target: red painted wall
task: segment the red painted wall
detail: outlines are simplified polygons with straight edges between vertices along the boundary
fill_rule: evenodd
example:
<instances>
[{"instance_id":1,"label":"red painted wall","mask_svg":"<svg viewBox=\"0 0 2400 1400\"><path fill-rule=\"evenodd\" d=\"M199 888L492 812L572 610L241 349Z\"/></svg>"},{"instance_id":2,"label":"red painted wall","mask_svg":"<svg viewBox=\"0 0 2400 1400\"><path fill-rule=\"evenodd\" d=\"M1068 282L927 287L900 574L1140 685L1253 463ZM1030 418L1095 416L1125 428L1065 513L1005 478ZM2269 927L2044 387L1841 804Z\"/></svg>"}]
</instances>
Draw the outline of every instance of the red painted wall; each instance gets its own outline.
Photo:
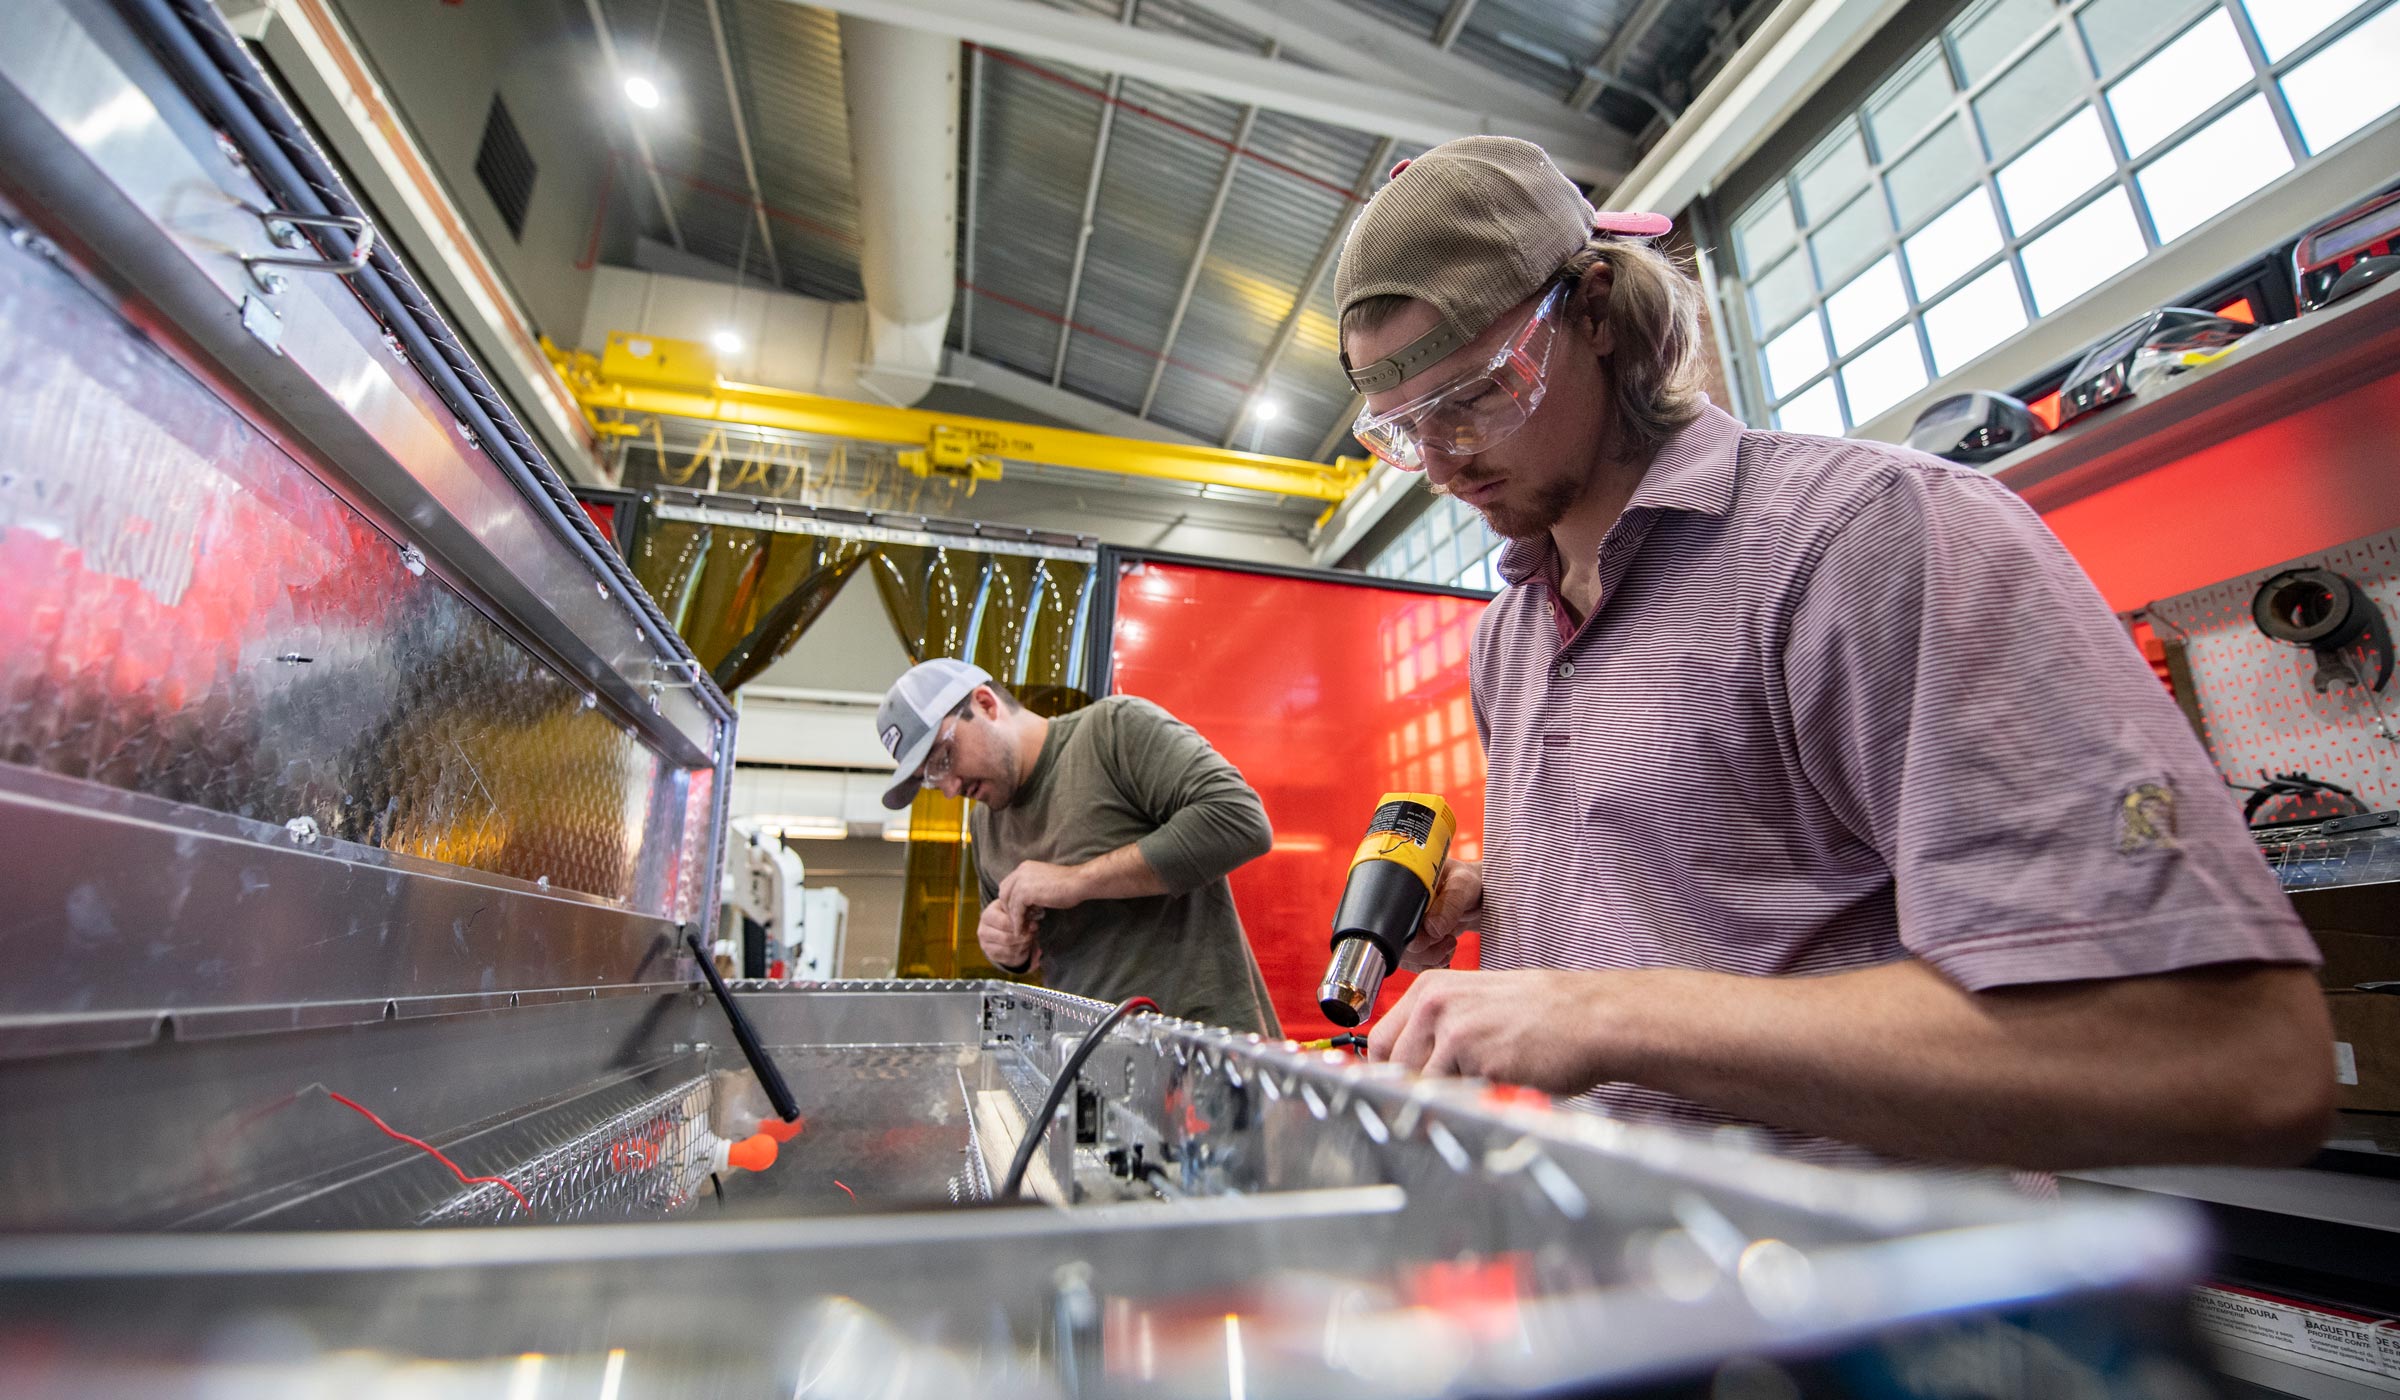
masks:
<instances>
[{"instance_id":1,"label":"red painted wall","mask_svg":"<svg viewBox=\"0 0 2400 1400\"><path fill-rule=\"evenodd\" d=\"M2088 572L2113 607L2121 612L2400 525L2400 375L2393 374L2047 513L2044 518Z\"/></svg>"},{"instance_id":2,"label":"red painted wall","mask_svg":"<svg viewBox=\"0 0 2400 1400\"><path fill-rule=\"evenodd\" d=\"M1237 905L1287 1034L1306 1040L1335 1033L1314 1002L1329 951L1330 923L1355 848L1382 792L1429 790L1446 795L1460 816L1453 854L1480 853L1485 769L1468 699L1468 643L1483 602L1375 586L1278 577L1227 569L1142 563L1117 579L1113 690L1152 699L1202 732L1259 790L1277 834L1275 850L1231 877ZM1407 982L1405 974L1388 982L1380 1004L1388 1007ZM1456 965L1474 966L1471 943Z\"/></svg>"}]
</instances>

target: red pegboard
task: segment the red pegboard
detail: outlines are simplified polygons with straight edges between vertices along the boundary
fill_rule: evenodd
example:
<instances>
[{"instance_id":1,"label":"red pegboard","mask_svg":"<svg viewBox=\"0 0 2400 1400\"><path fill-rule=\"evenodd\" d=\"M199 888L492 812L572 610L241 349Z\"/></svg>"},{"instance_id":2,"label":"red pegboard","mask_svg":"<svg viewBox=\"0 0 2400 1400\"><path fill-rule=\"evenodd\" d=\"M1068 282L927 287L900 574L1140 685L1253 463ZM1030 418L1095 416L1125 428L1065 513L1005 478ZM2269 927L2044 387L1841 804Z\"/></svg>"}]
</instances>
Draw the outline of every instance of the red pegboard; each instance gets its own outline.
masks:
<instances>
[{"instance_id":1,"label":"red pegboard","mask_svg":"<svg viewBox=\"0 0 2400 1400\"><path fill-rule=\"evenodd\" d=\"M2389 620L2400 626L2400 531L2386 531L2328 552L2287 562L2150 605L2147 612L2162 633L2184 635L2207 744L2222 771L2237 783L2256 784L2261 772L2299 772L2350 788L2373 809L2400 807L2400 744L2386 737L2365 692L2338 684L2324 694L2315 690L2316 658L2308 650L2268 638L2255 627L2251 609L2257 588L2270 576L2293 567L2323 567L2347 576L2363 587ZM2374 698L2400 734L2400 673Z\"/></svg>"}]
</instances>

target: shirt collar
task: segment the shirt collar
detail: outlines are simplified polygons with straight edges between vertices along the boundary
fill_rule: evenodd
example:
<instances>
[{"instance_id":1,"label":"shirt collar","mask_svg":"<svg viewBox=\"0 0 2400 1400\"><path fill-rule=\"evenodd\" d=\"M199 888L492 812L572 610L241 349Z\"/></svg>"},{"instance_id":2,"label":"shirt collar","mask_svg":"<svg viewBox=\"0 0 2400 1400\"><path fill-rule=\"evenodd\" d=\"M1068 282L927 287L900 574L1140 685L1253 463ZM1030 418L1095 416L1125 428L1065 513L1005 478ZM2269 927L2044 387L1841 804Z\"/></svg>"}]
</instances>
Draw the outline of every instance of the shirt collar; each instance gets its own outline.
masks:
<instances>
[{"instance_id":1,"label":"shirt collar","mask_svg":"<svg viewBox=\"0 0 2400 1400\"><path fill-rule=\"evenodd\" d=\"M1721 516L1731 512L1736 493L1738 448L1744 428L1741 422L1704 399L1699 416L1665 441L1627 503L1626 510L1675 510ZM1498 565L1499 573L1512 585L1541 574L1554 552L1548 532L1530 538L1510 541L1503 549Z\"/></svg>"}]
</instances>

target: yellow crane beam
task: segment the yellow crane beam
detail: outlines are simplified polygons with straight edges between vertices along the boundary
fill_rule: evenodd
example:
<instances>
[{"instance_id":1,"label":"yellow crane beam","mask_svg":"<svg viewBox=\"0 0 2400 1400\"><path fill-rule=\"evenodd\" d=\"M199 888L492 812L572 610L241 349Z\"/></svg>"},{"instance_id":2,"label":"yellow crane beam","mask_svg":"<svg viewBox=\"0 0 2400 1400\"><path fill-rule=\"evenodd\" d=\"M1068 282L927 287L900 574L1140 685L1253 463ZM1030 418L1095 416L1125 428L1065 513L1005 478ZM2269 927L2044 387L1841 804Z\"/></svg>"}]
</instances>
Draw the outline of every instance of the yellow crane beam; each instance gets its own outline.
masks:
<instances>
[{"instance_id":1,"label":"yellow crane beam","mask_svg":"<svg viewBox=\"0 0 2400 1400\"><path fill-rule=\"evenodd\" d=\"M602 356L564 351L544 340L544 350L596 428L606 436L633 432L624 415L674 417L901 446L901 463L921 475L943 474L979 480L999 477L1004 459L1197 484L1225 486L1331 502L1343 500L1368 472L1368 458L1342 458L1331 464L1204 446L1193 446L867 403L722 380L711 348L698 343L612 331Z\"/></svg>"}]
</instances>

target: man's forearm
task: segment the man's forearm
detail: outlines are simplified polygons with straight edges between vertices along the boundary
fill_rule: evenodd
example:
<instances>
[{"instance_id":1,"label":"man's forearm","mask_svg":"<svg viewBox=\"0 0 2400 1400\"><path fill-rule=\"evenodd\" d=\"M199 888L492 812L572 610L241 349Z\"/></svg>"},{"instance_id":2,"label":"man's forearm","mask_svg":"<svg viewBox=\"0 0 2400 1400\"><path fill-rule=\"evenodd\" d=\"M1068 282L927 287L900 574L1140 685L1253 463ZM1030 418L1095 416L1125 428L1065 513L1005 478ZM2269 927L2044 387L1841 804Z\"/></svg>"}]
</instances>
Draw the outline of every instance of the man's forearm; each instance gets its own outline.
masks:
<instances>
[{"instance_id":1,"label":"man's forearm","mask_svg":"<svg viewBox=\"0 0 2400 1400\"><path fill-rule=\"evenodd\" d=\"M1184 804L1141 843L1144 862L1159 876L1164 892L1177 893L1191 890L1227 875L1240 866L1267 853L1273 842L1272 829L1255 794L1229 771L1219 789Z\"/></svg>"},{"instance_id":2,"label":"man's forearm","mask_svg":"<svg viewBox=\"0 0 2400 1400\"><path fill-rule=\"evenodd\" d=\"M1962 990L1919 961L1819 977L1758 978L1676 969L1594 975L1598 1067L1608 1079L1631 1080L1750 1117L1910 1157L2037 1167L2168 1161L2290 1160L2313 1146L2330 1092L2329 1036L2314 983L2302 968L2239 966L2112 981L2047 984L1976 994Z\"/></svg>"},{"instance_id":3,"label":"man's forearm","mask_svg":"<svg viewBox=\"0 0 2400 1400\"><path fill-rule=\"evenodd\" d=\"M1148 862L1137 844L1128 844L1073 868L1084 900L1118 900L1170 893L1167 884Z\"/></svg>"}]
</instances>

